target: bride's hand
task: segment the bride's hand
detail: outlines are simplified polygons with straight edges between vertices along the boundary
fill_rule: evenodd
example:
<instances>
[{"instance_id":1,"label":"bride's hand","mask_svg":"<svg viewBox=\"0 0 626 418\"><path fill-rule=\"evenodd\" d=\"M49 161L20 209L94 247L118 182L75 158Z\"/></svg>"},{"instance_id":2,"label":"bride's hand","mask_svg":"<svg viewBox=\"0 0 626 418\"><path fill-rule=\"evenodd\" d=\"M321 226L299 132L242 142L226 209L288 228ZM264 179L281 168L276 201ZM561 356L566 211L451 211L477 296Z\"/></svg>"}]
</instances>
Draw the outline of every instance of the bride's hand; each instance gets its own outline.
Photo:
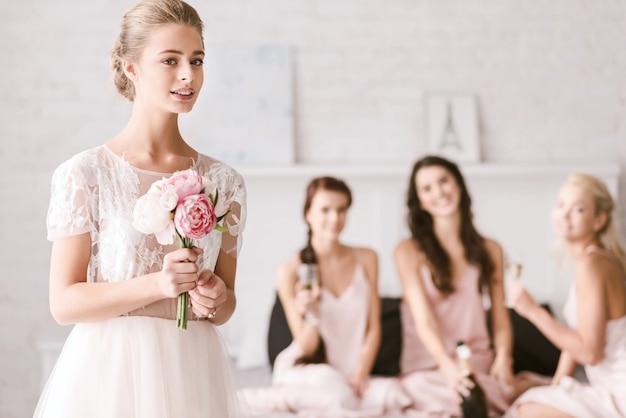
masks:
<instances>
[{"instance_id":1,"label":"bride's hand","mask_svg":"<svg viewBox=\"0 0 626 418\"><path fill-rule=\"evenodd\" d=\"M199 248L190 249L186 248L180 248L165 255L163 262L163 266L158 277L158 285L164 297L174 298L184 292L189 291L194 288L198 279L198 267L196 263L198 257L203 251Z\"/></svg>"},{"instance_id":2,"label":"bride's hand","mask_svg":"<svg viewBox=\"0 0 626 418\"><path fill-rule=\"evenodd\" d=\"M189 293L192 310L197 317L213 319L218 312L220 307L227 299L226 285L220 277L210 270L203 270L200 274L195 287Z\"/></svg>"}]
</instances>

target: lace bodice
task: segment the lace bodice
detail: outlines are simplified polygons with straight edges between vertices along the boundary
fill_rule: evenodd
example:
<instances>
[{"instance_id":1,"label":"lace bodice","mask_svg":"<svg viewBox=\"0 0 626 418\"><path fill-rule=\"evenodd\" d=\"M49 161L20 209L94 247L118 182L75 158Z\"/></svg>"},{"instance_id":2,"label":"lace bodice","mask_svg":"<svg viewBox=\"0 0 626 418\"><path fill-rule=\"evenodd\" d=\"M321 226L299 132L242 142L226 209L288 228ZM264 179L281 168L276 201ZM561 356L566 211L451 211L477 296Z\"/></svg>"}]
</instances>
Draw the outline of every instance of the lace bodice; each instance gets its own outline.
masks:
<instances>
[{"instance_id":1,"label":"lace bodice","mask_svg":"<svg viewBox=\"0 0 626 418\"><path fill-rule=\"evenodd\" d=\"M148 236L134 229L132 222L133 207L137 199L147 192L153 182L169 175L138 169L103 145L80 153L60 165L52 176L51 197L47 220L48 240L86 233L91 234L92 250L87 276L87 282L113 282L129 279L161 269L164 255L180 246L177 242L167 246L159 245L154 236ZM201 269L214 269L220 249L236 258L241 246L246 217L246 192L243 179L239 173L226 164L200 153L192 167L202 175L208 175L217 184L220 191L231 201L231 211L224 221L229 231L223 233L215 231L195 243L205 251L198 264Z\"/></svg>"}]
</instances>

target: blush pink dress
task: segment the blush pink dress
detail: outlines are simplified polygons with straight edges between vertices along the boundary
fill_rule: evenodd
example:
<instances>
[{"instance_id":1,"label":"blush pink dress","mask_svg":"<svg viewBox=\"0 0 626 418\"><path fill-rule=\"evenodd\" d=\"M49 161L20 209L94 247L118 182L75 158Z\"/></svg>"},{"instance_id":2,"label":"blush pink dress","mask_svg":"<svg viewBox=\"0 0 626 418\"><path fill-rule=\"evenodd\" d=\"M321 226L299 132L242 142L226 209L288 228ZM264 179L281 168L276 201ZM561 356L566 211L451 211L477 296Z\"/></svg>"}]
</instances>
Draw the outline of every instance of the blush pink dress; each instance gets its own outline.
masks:
<instances>
[{"instance_id":1,"label":"blush pink dress","mask_svg":"<svg viewBox=\"0 0 626 418\"><path fill-rule=\"evenodd\" d=\"M513 387L504 383L489 375L494 356L486 321L486 315L481 294L478 290L479 269L473 266L469 267L459 281L455 291L449 295L442 294L433 284L429 268L422 264L421 273L424 287L437 321L447 351L453 358L458 340L464 341L470 346L472 353L471 363L477 379L487 395L492 413L503 412L510 404L510 399L513 394ZM403 338L402 352L400 364L402 385L413 401L412 416L437 417L461 417L460 407L447 383L444 375L438 368L438 364L428 351L418 335L415 323L407 304L401 303L401 314Z\"/></svg>"},{"instance_id":2,"label":"blush pink dress","mask_svg":"<svg viewBox=\"0 0 626 418\"><path fill-rule=\"evenodd\" d=\"M357 249L357 263L351 284L341 295L336 296L322 286L319 304L319 331L324 341L327 357L327 363L319 364L295 365L295 360L301 356L301 351L295 340L278 355L275 361L271 387L261 388L247 388L242 391L253 414L265 414L275 412L297 412L299 416L322 417L378 417L386 413L397 412L410 404L409 398L402 392L398 381L392 378L372 377L368 388L360 399L349 385L349 380L357 364L365 337L370 306L371 286L358 259Z\"/></svg>"},{"instance_id":3,"label":"blush pink dress","mask_svg":"<svg viewBox=\"0 0 626 418\"><path fill-rule=\"evenodd\" d=\"M626 417L626 316L617 319L609 320L606 325L604 357L597 365L583 367L589 383L580 382L571 377L566 376L561 378L558 386L547 386L532 388L519 397L506 414L505 418L512 418L517 417L517 405L528 402L533 402L549 405L575 417L586 418L615 418ZM568 297L563 311L565 320L570 327L575 329L577 322L577 294L574 282L570 286ZM589 247L589 251L596 251L607 255L612 258L606 251L596 247Z\"/></svg>"}]
</instances>

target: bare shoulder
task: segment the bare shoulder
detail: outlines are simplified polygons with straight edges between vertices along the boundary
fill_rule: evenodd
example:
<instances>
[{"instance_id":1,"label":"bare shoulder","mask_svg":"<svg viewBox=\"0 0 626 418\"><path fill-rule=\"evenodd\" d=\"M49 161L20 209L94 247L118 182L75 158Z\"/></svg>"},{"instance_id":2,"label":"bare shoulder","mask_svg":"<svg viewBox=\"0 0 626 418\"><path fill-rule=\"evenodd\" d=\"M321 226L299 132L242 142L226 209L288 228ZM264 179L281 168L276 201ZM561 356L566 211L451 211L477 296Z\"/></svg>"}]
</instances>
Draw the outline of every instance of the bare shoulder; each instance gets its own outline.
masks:
<instances>
[{"instance_id":1,"label":"bare shoulder","mask_svg":"<svg viewBox=\"0 0 626 418\"><path fill-rule=\"evenodd\" d=\"M418 243L414 239L410 238L405 238L398 243L395 248L394 252L396 256L403 255L417 255L415 254L423 255L423 252L420 247Z\"/></svg>"},{"instance_id":2,"label":"bare shoulder","mask_svg":"<svg viewBox=\"0 0 626 418\"><path fill-rule=\"evenodd\" d=\"M379 262L378 253L374 249L367 247L350 247L355 253L357 257L357 262L361 264L369 280L376 284L378 277Z\"/></svg>"},{"instance_id":3,"label":"bare shoulder","mask_svg":"<svg viewBox=\"0 0 626 418\"><path fill-rule=\"evenodd\" d=\"M599 281L622 280L620 268L618 266L615 261L605 254L594 251L586 254L576 261L576 281L583 285L592 283L596 283Z\"/></svg>"},{"instance_id":4,"label":"bare shoulder","mask_svg":"<svg viewBox=\"0 0 626 418\"><path fill-rule=\"evenodd\" d=\"M396 245L394 253L396 263L398 267L405 266L413 268L414 267L426 263L426 256L416 240L411 238L407 238L402 240Z\"/></svg>"},{"instance_id":5,"label":"bare shoulder","mask_svg":"<svg viewBox=\"0 0 626 418\"><path fill-rule=\"evenodd\" d=\"M489 238L484 238L484 242L487 249L491 254L496 253L502 253L502 247L500 243L493 239Z\"/></svg>"},{"instance_id":6,"label":"bare shoulder","mask_svg":"<svg viewBox=\"0 0 626 418\"><path fill-rule=\"evenodd\" d=\"M298 266L300 263L299 253L296 253L284 262L278 267L276 280L279 287L285 283L292 282L297 270Z\"/></svg>"},{"instance_id":7,"label":"bare shoulder","mask_svg":"<svg viewBox=\"0 0 626 418\"><path fill-rule=\"evenodd\" d=\"M373 249L369 247L353 247L354 250L358 251L359 257L365 261L368 262L377 261L378 259L378 253Z\"/></svg>"}]
</instances>

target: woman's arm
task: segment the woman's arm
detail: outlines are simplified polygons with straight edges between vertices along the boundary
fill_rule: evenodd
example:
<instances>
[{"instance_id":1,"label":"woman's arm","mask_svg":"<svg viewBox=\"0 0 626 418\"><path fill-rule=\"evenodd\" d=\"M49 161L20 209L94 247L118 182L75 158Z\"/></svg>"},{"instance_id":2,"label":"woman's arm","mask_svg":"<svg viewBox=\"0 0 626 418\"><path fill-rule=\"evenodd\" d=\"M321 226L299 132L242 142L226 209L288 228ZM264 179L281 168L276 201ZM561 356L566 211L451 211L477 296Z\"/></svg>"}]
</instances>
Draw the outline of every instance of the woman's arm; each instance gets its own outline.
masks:
<instances>
[{"instance_id":1,"label":"woman's arm","mask_svg":"<svg viewBox=\"0 0 626 418\"><path fill-rule=\"evenodd\" d=\"M552 380L552 384L558 384L562 376L572 376L577 368L577 364L567 351L561 352L556 370Z\"/></svg>"},{"instance_id":2,"label":"woman's arm","mask_svg":"<svg viewBox=\"0 0 626 418\"><path fill-rule=\"evenodd\" d=\"M213 313L216 315L209 321L217 325L225 323L233 315L236 305L236 296L234 291L237 262L237 258L233 255L220 250L214 273L207 269L201 272L195 288L189 292L192 309L198 317L207 317L208 314Z\"/></svg>"},{"instance_id":3,"label":"woman's arm","mask_svg":"<svg viewBox=\"0 0 626 418\"><path fill-rule=\"evenodd\" d=\"M162 299L177 297L180 293L193 289L198 279L198 268L195 262L201 250L179 249L165 256L162 271L119 282L109 282L87 283L86 279L91 251L91 238L89 232L88 233L56 239L53 243L51 256L50 279L50 307L52 315L58 323L63 324L98 321L119 316Z\"/></svg>"},{"instance_id":4,"label":"woman's arm","mask_svg":"<svg viewBox=\"0 0 626 418\"><path fill-rule=\"evenodd\" d=\"M563 351L567 351L575 363L586 365L594 365L602 359L605 342L605 331L607 319L607 299L605 291L605 280L614 270L609 260L601 256L590 254L577 261L575 272L576 295L585 295L577 297L577 329L572 329L560 323L545 310L539 306L523 288L519 289L514 308L523 316L530 320L553 344Z\"/></svg>"},{"instance_id":5,"label":"woman's arm","mask_svg":"<svg viewBox=\"0 0 626 418\"><path fill-rule=\"evenodd\" d=\"M491 305L491 312L493 328L493 343L496 356L491 369L491 374L508 384L513 384L513 378L512 342L513 338L512 328L509 314L505 302L503 272L503 252L499 244L491 240L486 240L486 245L492 261L494 265L494 271L489 284L489 290Z\"/></svg>"},{"instance_id":6,"label":"woman's arm","mask_svg":"<svg viewBox=\"0 0 626 418\"><path fill-rule=\"evenodd\" d=\"M423 286L420 270L421 263L425 262L422 254L414 240L407 239L398 244L394 253L396 266L403 289L403 298L410 310L415 323L417 332L427 350L433 357L447 378L451 388L455 387L459 379L457 366L455 361L447 351L441 335L439 326Z\"/></svg>"},{"instance_id":7,"label":"woman's arm","mask_svg":"<svg viewBox=\"0 0 626 418\"><path fill-rule=\"evenodd\" d=\"M296 300L297 292L311 292L302 290L298 284L297 269L300 262L299 256L297 254L280 267L277 274L277 285L278 295L284 310L288 325L294 340L298 343L303 356L312 356L316 351L320 343L320 336L316 324L310 323L305 320L305 308L307 303L302 304L302 299ZM320 294L314 295L309 294L307 298L317 298ZM317 302L309 300L309 304Z\"/></svg>"},{"instance_id":8,"label":"woman's arm","mask_svg":"<svg viewBox=\"0 0 626 418\"><path fill-rule=\"evenodd\" d=\"M355 390L359 397L365 389L380 346L382 330L381 329L381 303L378 291L378 256L376 252L370 249L364 249L357 250L366 275L370 283L370 298L366 333L355 371L354 371L351 379L351 383Z\"/></svg>"}]
</instances>

